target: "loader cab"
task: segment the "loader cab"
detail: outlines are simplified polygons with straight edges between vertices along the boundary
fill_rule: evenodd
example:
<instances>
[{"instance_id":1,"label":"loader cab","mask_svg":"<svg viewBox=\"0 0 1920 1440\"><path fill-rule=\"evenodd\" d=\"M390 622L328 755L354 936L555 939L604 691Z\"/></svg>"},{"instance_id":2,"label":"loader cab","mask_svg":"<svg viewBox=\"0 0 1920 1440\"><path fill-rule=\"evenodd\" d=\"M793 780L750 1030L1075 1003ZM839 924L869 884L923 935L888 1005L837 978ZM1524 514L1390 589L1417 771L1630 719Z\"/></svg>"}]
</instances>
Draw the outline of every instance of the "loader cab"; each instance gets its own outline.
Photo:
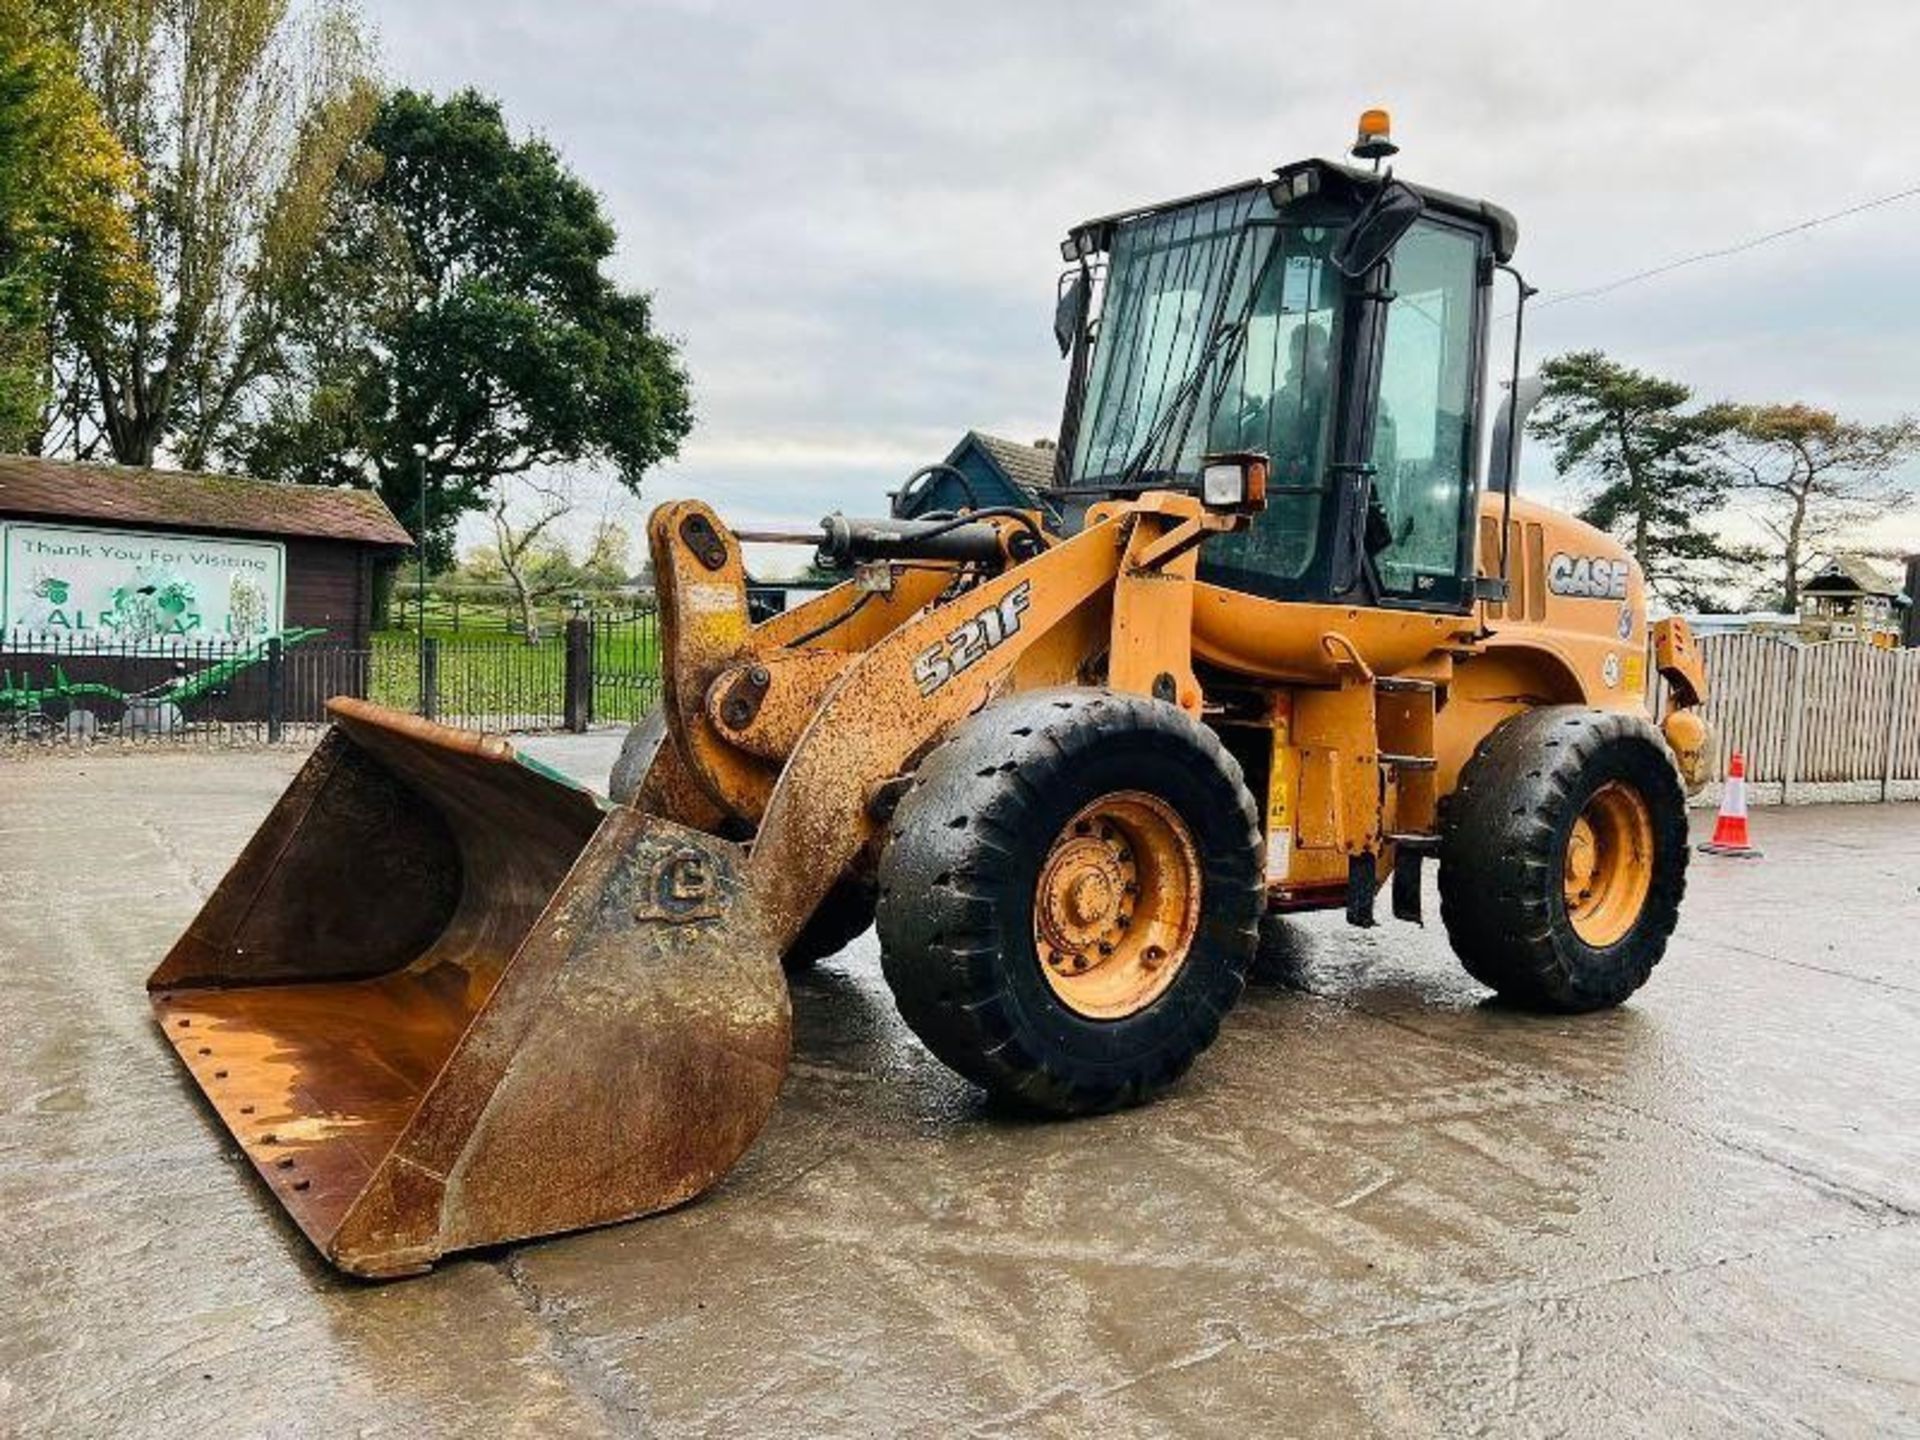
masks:
<instances>
[{"instance_id":1,"label":"loader cab","mask_svg":"<svg viewBox=\"0 0 1920 1440\"><path fill-rule=\"evenodd\" d=\"M1476 475L1489 295L1494 264L1512 253L1515 223L1502 210L1323 161L1284 166L1274 177L1078 226L1063 249L1074 266L1063 280L1059 330L1072 362L1058 478L1071 494L1087 497L1193 484L1206 453L1257 451L1271 460L1267 507L1247 530L1212 538L1201 555L1201 581L1271 599L1465 611L1473 600ZM1355 222L1388 184L1408 206L1384 259L1357 274L1350 260Z\"/></svg>"}]
</instances>

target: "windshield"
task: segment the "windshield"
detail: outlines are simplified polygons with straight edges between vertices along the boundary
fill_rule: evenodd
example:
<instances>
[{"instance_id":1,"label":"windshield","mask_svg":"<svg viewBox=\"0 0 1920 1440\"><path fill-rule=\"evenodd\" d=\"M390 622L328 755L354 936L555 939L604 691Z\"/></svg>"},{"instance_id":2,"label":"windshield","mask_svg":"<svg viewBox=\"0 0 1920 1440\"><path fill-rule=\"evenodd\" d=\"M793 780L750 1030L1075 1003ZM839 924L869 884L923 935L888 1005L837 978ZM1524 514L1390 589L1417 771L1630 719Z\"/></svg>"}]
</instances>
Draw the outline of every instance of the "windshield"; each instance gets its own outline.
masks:
<instances>
[{"instance_id":1,"label":"windshield","mask_svg":"<svg viewBox=\"0 0 1920 1440\"><path fill-rule=\"evenodd\" d=\"M1209 542L1207 561L1274 575L1298 576L1312 560L1331 419L1341 280L1328 258L1337 225L1279 225L1264 189L1255 188L1121 225L1113 238L1105 303L1092 361L1074 469L1077 484L1111 483L1131 469L1193 477L1207 451L1260 451L1273 461L1269 507L1251 530Z\"/></svg>"}]
</instances>

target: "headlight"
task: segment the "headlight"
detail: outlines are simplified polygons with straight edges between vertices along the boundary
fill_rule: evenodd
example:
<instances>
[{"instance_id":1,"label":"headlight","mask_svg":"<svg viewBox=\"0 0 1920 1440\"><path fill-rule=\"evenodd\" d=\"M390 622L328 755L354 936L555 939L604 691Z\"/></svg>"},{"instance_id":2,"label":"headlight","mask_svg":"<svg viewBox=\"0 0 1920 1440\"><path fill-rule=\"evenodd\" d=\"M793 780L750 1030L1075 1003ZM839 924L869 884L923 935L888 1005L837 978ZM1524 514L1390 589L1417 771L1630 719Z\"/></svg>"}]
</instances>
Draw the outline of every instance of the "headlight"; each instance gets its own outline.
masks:
<instances>
[{"instance_id":1,"label":"headlight","mask_svg":"<svg viewBox=\"0 0 1920 1440\"><path fill-rule=\"evenodd\" d=\"M1203 504L1209 509L1253 512L1264 508L1268 462L1264 455L1252 454L1208 455L1202 462L1200 494Z\"/></svg>"},{"instance_id":2,"label":"headlight","mask_svg":"<svg viewBox=\"0 0 1920 1440\"><path fill-rule=\"evenodd\" d=\"M1282 209L1292 203L1304 200L1316 194L1319 188L1320 178L1316 170L1309 167L1278 178L1268 184L1268 193L1270 201L1276 209Z\"/></svg>"},{"instance_id":3,"label":"headlight","mask_svg":"<svg viewBox=\"0 0 1920 1440\"><path fill-rule=\"evenodd\" d=\"M1202 502L1211 508L1238 508L1244 496L1246 485L1246 473L1238 463L1221 463L1205 466L1202 478Z\"/></svg>"}]
</instances>

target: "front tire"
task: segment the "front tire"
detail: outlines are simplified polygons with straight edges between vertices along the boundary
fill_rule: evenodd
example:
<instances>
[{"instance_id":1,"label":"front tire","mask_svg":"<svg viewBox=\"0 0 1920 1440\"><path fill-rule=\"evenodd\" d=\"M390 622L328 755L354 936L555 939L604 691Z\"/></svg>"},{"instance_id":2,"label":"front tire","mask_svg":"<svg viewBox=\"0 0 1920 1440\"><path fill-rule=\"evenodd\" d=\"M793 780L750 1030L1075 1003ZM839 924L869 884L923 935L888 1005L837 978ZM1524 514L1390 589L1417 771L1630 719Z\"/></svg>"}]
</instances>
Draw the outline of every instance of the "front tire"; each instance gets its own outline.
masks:
<instances>
[{"instance_id":1,"label":"front tire","mask_svg":"<svg viewBox=\"0 0 1920 1440\"><path fill-rule=\"evenodd\" d=\"M1503 723L1481 743L1447 801L1439 870L1442 917L1454 948L1470 975L1508 999L1533 1008L1576 1013L1619 1005L1644 984L1664 953L1684 890L1688 852L1684 789L1662 737L1645 718L1631 713L1559 705L1526 712Z\"/></svg>"},{"instance_id":2,"label":"front tire","mask_svg":"<svg viewBox=\"0 0 1920 1440\"><path fill-rule=\"evenodd\" d=\"M1171 704L1097 691L1067 690L1015 697L979 713L927 758L893 815L880 857L877 920L885 975L904 1019L936 1057L997 1096L1055 1114L1089 1113L1139 1103L1177 1080L1208 1045L1243 987L1263 898L1258 817L1237 765L1213 734Z\"/></svg>"}]
</instances>

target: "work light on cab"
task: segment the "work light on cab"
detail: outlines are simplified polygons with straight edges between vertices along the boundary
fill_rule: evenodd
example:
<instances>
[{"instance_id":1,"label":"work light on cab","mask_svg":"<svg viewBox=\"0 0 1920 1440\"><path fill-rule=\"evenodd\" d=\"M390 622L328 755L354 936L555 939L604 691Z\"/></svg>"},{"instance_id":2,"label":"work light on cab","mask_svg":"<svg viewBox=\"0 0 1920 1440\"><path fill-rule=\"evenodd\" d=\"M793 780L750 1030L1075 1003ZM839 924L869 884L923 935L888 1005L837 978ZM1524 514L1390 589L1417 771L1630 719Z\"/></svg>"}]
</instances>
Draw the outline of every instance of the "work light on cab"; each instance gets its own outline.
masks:
<instances>
[{"instance_id":1,"label":"work light on cab","mask_svg":"<svg viewBox=\"0 0 1920 1440\"><path fill-rule=\"evenodd\" d=\"M1263 454L1210 454L1203 463L1201 482L1201 500L1210 509L1252 514L1264 509L1269 462Z\"/></svg>"}]
</instances>

